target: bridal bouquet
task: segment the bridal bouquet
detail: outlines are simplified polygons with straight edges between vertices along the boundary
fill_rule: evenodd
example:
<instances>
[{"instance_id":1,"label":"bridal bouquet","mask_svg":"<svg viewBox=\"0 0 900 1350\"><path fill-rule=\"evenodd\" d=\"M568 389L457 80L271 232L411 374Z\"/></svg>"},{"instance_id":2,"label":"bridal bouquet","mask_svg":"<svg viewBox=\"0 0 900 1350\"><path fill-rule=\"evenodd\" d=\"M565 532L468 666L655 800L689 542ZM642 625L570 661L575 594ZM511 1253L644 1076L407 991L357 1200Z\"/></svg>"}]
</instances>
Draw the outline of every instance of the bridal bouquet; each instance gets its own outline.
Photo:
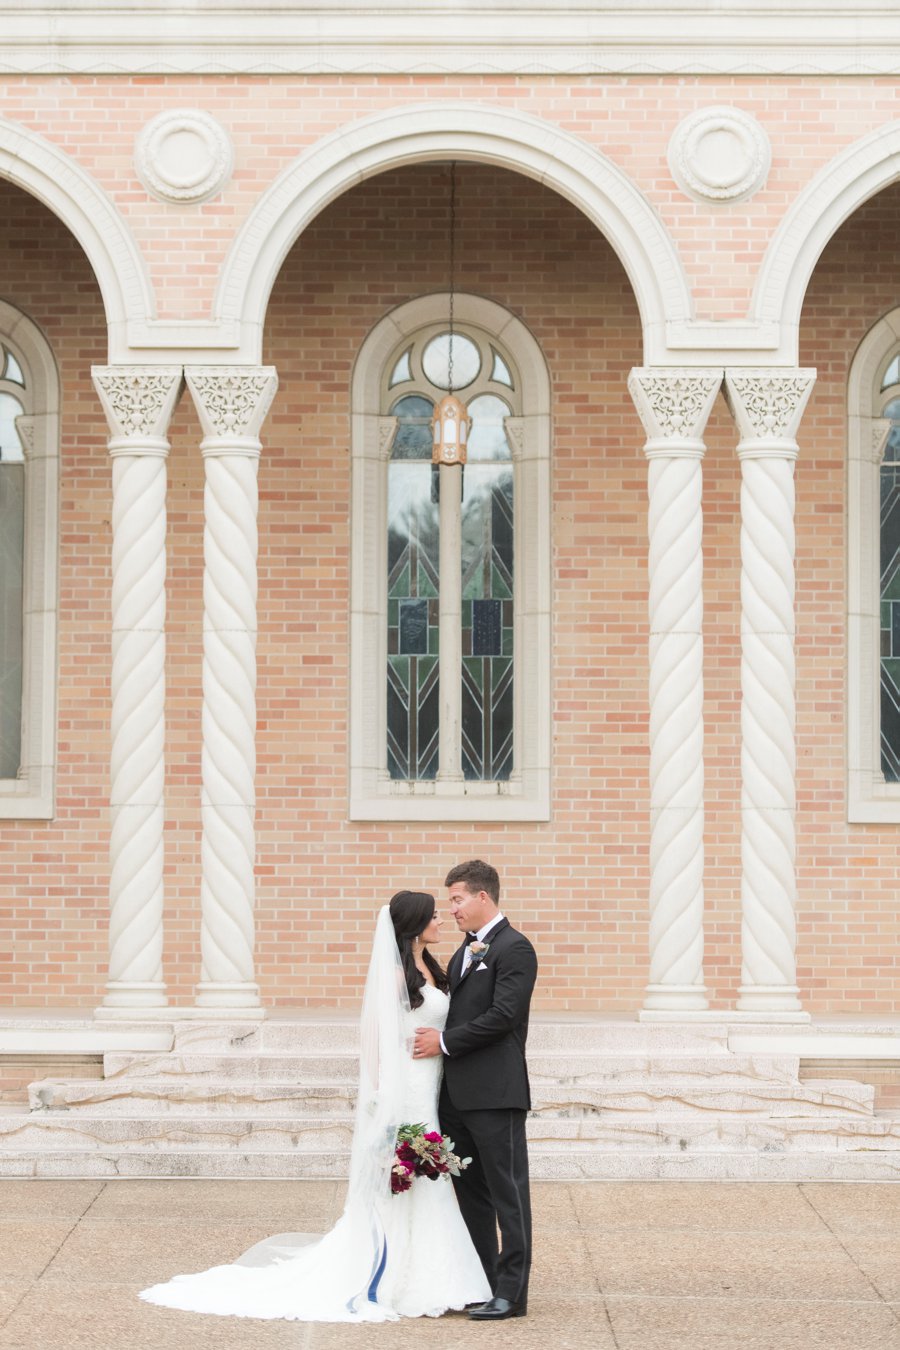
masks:
<instances>
[{"instance_id":1,"label":"bridal bouquet","mask_svg":"<svg viewBox=\"0 0 900 1350\"><path fill-rule=\"evenodd\" d=\"M471 1158L460 1159L453 1151L453 1141L437 1131L426 1131L424 1124L402 1124L398 1129L394 1162L391 1169L391 1189L394 1194L405 1192L410 1188L414 1177L421 1176L434 1180L440 1177L458 1176L462 1170L470 1164Z\"/></svg>"}]
</instances>

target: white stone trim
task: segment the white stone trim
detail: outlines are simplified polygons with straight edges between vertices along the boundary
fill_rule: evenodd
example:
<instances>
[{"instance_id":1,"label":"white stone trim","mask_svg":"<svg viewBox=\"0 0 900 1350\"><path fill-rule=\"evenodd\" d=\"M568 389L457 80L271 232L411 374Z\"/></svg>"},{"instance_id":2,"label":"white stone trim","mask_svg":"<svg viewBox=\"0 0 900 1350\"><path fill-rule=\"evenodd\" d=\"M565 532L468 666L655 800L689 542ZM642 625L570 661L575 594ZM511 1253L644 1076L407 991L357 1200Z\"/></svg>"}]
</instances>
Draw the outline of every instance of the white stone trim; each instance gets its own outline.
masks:
<instances>
[{"instance_id":1,"label":"white stone trim","mask_svg":"<svg viewBox=\"0 0 900 1350\"><path fill-rule=\"evenodd\" d=\"M391 354L405 338L446 318L448 295L434 294L417 298L386 315L365 339L354 369L351 398L352 422L350 753L350 818L360 820L479 821L529 821L549 819L551 732L550 380L540 348L526 327L506 309L478 296L455 294L456 320L490 335L511 354L521 380L521 414L512 433L515 486L515 655L516 669L514 777L509 783L396 783L386 776L386 644L383 617L386 612L386 435L395 420L381 415L383 370Z\"/></svg>"},{"instance_id":2,"label":"white stone trim","mask_svg":"<svg viewBox=\"0 0 900 1350\"><path fill-rule=\"evenodd\" d=\"M126 344L126 327L128 319L148 320L154 313L153 295L141 256L127 225L104 192L75 160L39 134L7 118L0 118L0 176L20 187L46 205L68 227L86 253L101 291L109 330L110 353Z\"/></svg>"},{"instance_id":3,"label":"white stone trim","mask_svg":"<svg viewBox=\"0 0 900 1350\"><path fill-rule=\"evenodd\" d=\"M847 812L850 823L900 823L900 783L885 783L880 766L880 666L879 653L880 613L879 606L880 574L879 530L881 453L891 425L879 416L878 379L890 356L900 348L900 307L883 317L867 334L856 352L848 377L847 544Z\"/></svg>"},{"instance_id":4,"label":"white stone trim","mask_svg":"<svg viewBox=\"0 0 900 1350\"><path fill-rule=\"evenodd\" d=\"M0 819L52 819L55 813L57 713L57 653L59 538L59 378L52 352L41 330L19 310L0 299L0 338L14 353L26 377L26 388L20 395L26 413L17 420L25 452L25 509L24 534L22 739L20 772L15 779L0 779Z\"/></svg>"},{"instance_id":5,"label":"white stone trim","mask_svg":"<svg viewBox=\"0 0 900 1350\"><path fill-rule=\"evenodd\" d=\"M221 322L243 321L246 342L252 333L260 351L269 295L287 254L302 231L324 207L354 185L389 168L412 163L447 160L495 163L546 184L580 209L600 229L617 254L630 278L641 314L647 363L664 357L667 320L688 323L692 314L690 293L677 251L658 215L627 175L597 150L545 120L491 105L457 101L394 108L348 125L310 147L269 187L252 211L235 240L224 267L216 300L216 314Z\"/></svg>"},{"instance_id":6,"label":"white stone trim","mask_svg":"<svg viewBox=\"0 0 900 1350\"><path fill-rule=\"evenodd\" d=\"M517 0L494 0L486 6L386 3L375 0L329 0L300 7L268 2L248 8L239 0L196 0L192 4L152 0L130 9L112 0L71 0L64 6L1 5L4 40L0 71L17 73L366 74L552 74L855 75L900 72L900 29L896 7L887 0L870 0L862 11L832 0L778 4L776 0L721 0L714 6L685 6L682 0L629 3L624 0L598 0L593 4L521 3Z\"/></svg>"},{"instance_id":7,"label":"white stone trim","mask_svg":"<svg viewBox=\"0 0 900 1350\"><path fill-rule=\"evenodd\" d=\"M779 354L786 363L798 361L800 316L809 280L822 252L835 232L861 205L900 177L900 123L894 120L850 145L820 170L794 200L774 234L760 268L751 309L751 319L765 325L780 324Z\"/></svg>"}]
</instances>

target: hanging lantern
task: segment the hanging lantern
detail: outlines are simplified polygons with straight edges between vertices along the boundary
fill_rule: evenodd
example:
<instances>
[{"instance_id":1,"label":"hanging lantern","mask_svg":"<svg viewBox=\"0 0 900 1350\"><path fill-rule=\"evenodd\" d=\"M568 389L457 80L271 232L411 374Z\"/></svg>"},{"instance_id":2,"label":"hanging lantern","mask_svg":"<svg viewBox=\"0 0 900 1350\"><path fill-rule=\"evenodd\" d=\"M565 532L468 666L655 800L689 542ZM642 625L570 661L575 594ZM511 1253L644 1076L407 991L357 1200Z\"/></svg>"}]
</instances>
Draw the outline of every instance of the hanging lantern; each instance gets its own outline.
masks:
<instances>
[{"instance_id":1,"label":"hanging lantern","mask_svg":"<svg viewBox=\"0 0 900 1350\"><path fill-rule=\"evenodd\" d=\"M433 444L432 463L437 464L465 464L466 460L467 443L471 420L463 403L451 392L444 396L436 406L433 419Z\"/></svg>"},{"instance_id":2,"label":"hanging lantern","mask_svg":"<svg viewBox=\"0 0 900 1350\"><path fill-rule=\"evenodd\" d=\"M450 166L449 241L449 330L447 393L436 406L433 417L433 441L432 464L437 465L465 464L471 420L463 403L453 394L455 270L456 236L456 165L453 161Z\"/></svg>"}]
</instances>

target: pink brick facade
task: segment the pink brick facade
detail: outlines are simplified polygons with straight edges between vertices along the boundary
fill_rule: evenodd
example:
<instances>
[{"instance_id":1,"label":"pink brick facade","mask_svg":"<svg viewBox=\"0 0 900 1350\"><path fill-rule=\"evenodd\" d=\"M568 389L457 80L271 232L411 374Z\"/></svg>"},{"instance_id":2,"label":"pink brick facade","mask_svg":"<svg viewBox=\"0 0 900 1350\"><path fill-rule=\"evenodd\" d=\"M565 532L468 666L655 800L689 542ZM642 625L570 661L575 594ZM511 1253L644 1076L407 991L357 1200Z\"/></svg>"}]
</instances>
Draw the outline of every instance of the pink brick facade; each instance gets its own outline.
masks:
<instances>
[{"instance_id":1,"label":"pink brick facade","mask_svg":"<svg viewBox=\"0 0 900 1350\"><path fill-rule=\"evenodd\" d=\"M349 391L354 362L366 334L393 307L445 287L445 172L428 164L403 165L356 185L325 207L287 255L268 305L261 359L278 370L279 392L261 431L256 976L267 1006L354 1005L374 908L403 884L439 889L446 867L465 856L488 856L504 877L509 914L534 938L543 959L537 1007L554 1011L636 1011L648 979L647 472L643 432L626 385L629 370L644 363L641 314L626 271L598 227L548 187L488 162L459 169L459 288L504 305L526 324L541 348L552 379L552 818L544 823L451 825L347 820L350 549ZM134 237L163 320L208 320L231 243L263 193L309 146L360 118L414 104L460 100L537 117L605 155L649 201L679 254L698 320L738 321L748 314L763 258L777 228L817 172L896 114L894 80L721 78L74 77L0 80L0 113L67 152L104 190ZM0 1001L17 1008L91 1008L101 1000L107 972L110 482L106 423L89 372L108 358L103 299L86 257L66 226L20 188L2 183L2 295L43 329L59 365L62 387L58 772L55 820L0 822L0 886L10 934L0 958ZM819 371L797 440L797 981L808 1012L897 1014L897 825L848 823L846 805L847 521L846 420L848 367L863 336L896 303L896 189L886 187L836 231L816 265L803 308L798 365ZM740 980L740 473L735 422L720 395L705 432L704 487L706 753L705 976L712 1008L732 1007ZM198 417L185 393L169 428L165 981L173 1004L188 1004L198 977L203 479ZM749 201L716 206L689 200L672 178L665 151L676 124L699 108L729 104L755 116L773 145L768 181ZM161 110L196 107L217 117L235 143L235 172L220 196L193 208L153 201L134 174L133 138Z\"/></svg>"}]
</instances>

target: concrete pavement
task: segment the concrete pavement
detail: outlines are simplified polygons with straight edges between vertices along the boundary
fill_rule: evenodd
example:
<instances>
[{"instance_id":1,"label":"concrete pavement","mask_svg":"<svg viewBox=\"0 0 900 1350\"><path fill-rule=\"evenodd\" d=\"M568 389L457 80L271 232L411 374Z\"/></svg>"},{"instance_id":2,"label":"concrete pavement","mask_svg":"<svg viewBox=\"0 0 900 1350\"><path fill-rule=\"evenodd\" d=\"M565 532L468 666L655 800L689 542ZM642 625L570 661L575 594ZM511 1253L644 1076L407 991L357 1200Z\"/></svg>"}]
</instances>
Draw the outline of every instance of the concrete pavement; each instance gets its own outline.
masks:
<instances>
[{"instance_id":1,"label":"concrete pavement","mask_svg":"<svg viewBox=\"0 0 900 1350\"><path fill-rule=\"evenodd\" d=\"M0 1182L0 1347L4 1350L194 1350L471 1350L809 1350L900 1350L900 1186L892 1183L539 1183L535 1189L536 1248L529 1317L493 1326L477 1325L460 1315L364 1327L259 1322L185 1314L141 1303L137 1290L179 1272L220 1264L272 1231L324 1231L340 1212L344 1186L336 1182L126 1180L116 1181L6 1181Z\"/></svg>"}]
</instances>

